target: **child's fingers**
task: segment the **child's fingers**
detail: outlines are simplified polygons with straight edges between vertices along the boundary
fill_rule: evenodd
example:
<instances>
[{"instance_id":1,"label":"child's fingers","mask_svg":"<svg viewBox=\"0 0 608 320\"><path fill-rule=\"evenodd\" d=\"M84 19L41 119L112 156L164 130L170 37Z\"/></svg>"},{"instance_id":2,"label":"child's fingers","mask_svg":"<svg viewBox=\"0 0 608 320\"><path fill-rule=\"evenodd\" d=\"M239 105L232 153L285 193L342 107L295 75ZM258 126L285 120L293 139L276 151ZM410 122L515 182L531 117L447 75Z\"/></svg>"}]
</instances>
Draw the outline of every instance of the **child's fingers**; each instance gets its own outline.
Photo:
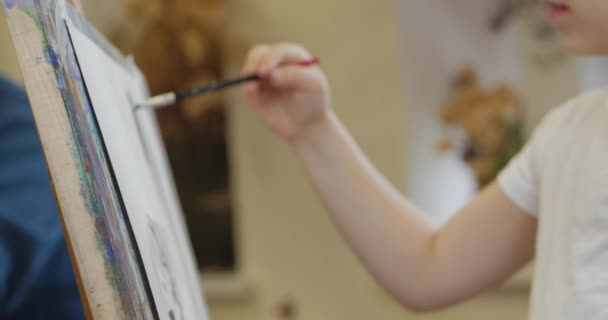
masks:
<instances>
[{"instance_id":1,"label":"child's fingers","mask_svg":"<svg viewBox=\"0 0 608 320\"><path fill-rule=\"evenodd\" d=\"M243 74L258 74L263 78L259 81L249 83L244 86L244 94L251 104L258 106L263 103L280 98L285 90L313 88L319 81L319 75L315 68L304 68L294 64L311 58L311 54L307 50L300 46L291 44L281 44L270 47L268 46L257 46L250 51L243 69Z\"/></svg>"},{"instance_id":2,"label":"child's fingers","mask_svg":"<svg viewBox=\"0 0 608 320\"><path fill-rule=\"evenodd\" d=\"M309 88L319 81L318 75L313 68L304 68L297 66L286 66L273 70L270 74L269 81L272 86L280 90L287 90Z\"/></svg>"},{"instance_id":3,"label":"child's fingers","mask_svg":"<svg viewBox=\"0 0 608 320\"><path fill-rule=\"evenodd\" d=\"M258 84L256 83L249 83L244 86L244 90L246 97L250 99L255 98L258 93Z\"/></svg>"},{"instance_id":4,"label":"child's fingers","mask_svg":"<svg viewBox=\"0 0 608 320\"><path fill-rule=\"evenodd\" d=\"M242 70L242 74L245 75L256 73L259 66L260 62L265 56L268 51L270 51L271 47L266 45L260 45L251 49L249 52Z\"/></svg>"},{"instance_id":5,"label":"child's fingers","mask_svg":"<svg viewBox=\"0 0 608 320\"><path fill-rule=\"evenodd\" d=\"M311 54L301 46L288 43L274 45L270 50L266 51L264 56L259 63L258 73L263 77L268 76L272 70L284 64L295 63L305 60L311 59Z\"/></svg>"}]
</instances>

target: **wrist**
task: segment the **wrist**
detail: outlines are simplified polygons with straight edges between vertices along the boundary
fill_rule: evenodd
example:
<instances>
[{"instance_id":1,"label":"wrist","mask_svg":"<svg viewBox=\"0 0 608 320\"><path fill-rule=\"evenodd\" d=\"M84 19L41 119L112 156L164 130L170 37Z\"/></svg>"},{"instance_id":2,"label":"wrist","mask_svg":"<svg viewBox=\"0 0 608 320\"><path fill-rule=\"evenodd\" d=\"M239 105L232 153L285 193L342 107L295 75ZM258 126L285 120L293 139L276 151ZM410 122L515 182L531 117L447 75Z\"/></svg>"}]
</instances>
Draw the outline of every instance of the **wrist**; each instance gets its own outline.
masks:
<instances>
[{"instance_id":1,"label":"wrist","mask_svg":"<svg viewBox=\"0 0 608 320\"><path fill-rule=\"evenodd\" d=\"M302 155L310 152L320 147L321 143L328 141L328 139L339 126L339 120L333 111L329 108L321 118L308 126L292 139L288 141L298 154Z\"/></svg>"}]
</instances>

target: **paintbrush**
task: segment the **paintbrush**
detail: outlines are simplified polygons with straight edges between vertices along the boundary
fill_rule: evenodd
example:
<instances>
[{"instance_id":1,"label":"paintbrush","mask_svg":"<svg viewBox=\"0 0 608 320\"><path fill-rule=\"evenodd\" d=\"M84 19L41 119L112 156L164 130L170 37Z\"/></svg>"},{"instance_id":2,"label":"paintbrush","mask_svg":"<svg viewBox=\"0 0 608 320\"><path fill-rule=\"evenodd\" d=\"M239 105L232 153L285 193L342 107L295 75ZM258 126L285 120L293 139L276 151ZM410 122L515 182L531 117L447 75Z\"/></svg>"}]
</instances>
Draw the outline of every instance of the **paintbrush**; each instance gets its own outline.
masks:
<instances>
[{"instance_id":1,"label":"paintbrush","mask_svg":"<svg viewBox=\"0 0 608 320\"><path fill-rule=\"evenodd\" d=\"M141 108L150 109L156 109L172 105L185 99L217 91L223 89L234 87L241 84L253 81L258 81L262 78L256 74L252 74L237 78L223 81L215 82L204 86L192 88L181 91L170 92L152 97L146 101L136 106L135 111ZM296 65L304 67L314 66L320 63L320 59L316 57L312 59L290 64L288 65Z\"/></svg>"}]
</instances>

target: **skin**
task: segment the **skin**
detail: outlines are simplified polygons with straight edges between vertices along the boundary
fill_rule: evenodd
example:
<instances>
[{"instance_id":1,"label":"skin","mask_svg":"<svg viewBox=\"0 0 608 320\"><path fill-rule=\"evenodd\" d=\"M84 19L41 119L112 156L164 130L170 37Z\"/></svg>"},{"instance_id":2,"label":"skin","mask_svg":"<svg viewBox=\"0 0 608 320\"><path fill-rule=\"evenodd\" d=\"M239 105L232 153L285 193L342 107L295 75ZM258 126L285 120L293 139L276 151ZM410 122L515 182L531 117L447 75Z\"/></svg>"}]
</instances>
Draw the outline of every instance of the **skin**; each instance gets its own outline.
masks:
<instances>
[{"instance_id":1,"label":"skin","mask_svg":"<svg viewBox=\"0 0 608 320\"><path fill-rule=\"evenodd\" d=\"M364 265L383 287L405 306L414 311L434 310L469 298L485 288L496 285L533 259L538 220L521 210L504 194L496 183L490 185L478 195L446 225L440 228L428 219L429 215L417 208L387 182L365 156L333 111L330 92L325 75L319 67L304 68L288 64L311 58L311 54L299 44L258 45L249 52L242 74L258 73L264 80L245 86L245 95L250 105L261 121L279 137L285 140L302 162L337 228ZM552 20L559 32L566 48L577 54L608 54L608 0L574 0L561 2L570 6L569 11Z\"/></svg>"},{"instance_id":2,"label":"skin","mask_svg":"<svg viewBox=\"0 0 608 320\"><path fill-rule=\"evenodd\" d=\"M574 54L583 55L603 55L608 54L608 22L606 18L608 15L608 1L602 0L561 0L558 2L569 6L569 12L556 19L552 20L553 24L559 32L563 46Z\"/></svg>"}]
</instances>

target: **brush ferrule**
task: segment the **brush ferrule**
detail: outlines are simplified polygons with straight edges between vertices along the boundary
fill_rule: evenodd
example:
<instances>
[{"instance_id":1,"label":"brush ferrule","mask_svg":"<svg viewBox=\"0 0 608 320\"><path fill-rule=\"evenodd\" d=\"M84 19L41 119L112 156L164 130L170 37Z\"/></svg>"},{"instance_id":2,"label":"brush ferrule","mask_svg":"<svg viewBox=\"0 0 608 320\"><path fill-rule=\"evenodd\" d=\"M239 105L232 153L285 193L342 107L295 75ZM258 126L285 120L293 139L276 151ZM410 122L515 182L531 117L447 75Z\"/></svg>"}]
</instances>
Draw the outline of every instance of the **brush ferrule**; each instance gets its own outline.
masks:
<instances>
[{"instance_id":1,"label":"brush ferrule","mask_svg":"<svg viewBox=\"0 0 608 320\"><path fill-rule=\"evenodd\" d=\"M150 98L149 100L143 103L138 107L143 108L150 108L154 109L163 107L171 105L176 103L177 98L176 93L172 92L170 93L164 94Z\"/></svg>"}]
</instances>

